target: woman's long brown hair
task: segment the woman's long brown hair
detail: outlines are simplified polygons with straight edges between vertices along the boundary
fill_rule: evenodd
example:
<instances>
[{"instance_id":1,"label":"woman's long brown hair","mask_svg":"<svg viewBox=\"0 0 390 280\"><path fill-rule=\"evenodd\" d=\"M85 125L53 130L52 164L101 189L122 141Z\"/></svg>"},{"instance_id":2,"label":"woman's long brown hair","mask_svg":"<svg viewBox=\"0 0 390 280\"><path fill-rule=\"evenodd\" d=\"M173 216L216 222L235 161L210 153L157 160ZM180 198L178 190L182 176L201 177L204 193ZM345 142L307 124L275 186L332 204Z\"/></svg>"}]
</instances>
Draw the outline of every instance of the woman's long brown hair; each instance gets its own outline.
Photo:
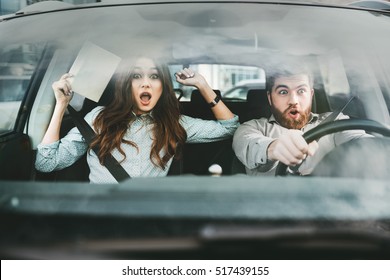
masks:
<instances>
[{"instance_id":1,"label":"woman's long brown hair","mask_svg":"<svg viewBox=\"0 0 390 280\"><path fill-rule=\"evenodd\" d=\"M114 96L113 100L98 114L93 123L97 135L91 144L91 148L97 146L99 151L97 155L101 164L104 164L105 160L115 148L123 155L122 162L127 157L121 146L122 143L130 145L138 149L137 143L123 139L125 135L135 118L133 113L135 105L133 101L131 83L132 85L132 71L128 63L124 63L125 67L120 67L120 71L115 75L116 78ZM165 169L167 162L175 155L180 155L180 149L186 141L187 136L186 132L179 121L180 117L179 103L174 92L169 70L166 64L160 64L154 59L161 82L162 80L163 89L162 94L153 110L153 119L154 123L153 132L153 141L150 158L153 164ZM161 149L163 156L160 156Z\"/></svg>"}]
</instances>

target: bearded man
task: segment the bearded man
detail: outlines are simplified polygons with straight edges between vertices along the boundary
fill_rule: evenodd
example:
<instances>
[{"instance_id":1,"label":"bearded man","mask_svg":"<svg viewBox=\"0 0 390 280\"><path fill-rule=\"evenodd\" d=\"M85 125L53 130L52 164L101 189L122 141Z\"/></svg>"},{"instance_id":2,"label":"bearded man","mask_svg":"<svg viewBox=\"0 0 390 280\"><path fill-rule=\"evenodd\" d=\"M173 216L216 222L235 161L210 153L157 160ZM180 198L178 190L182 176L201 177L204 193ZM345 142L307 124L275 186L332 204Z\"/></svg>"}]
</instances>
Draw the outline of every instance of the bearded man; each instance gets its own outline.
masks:
<instances>
[{"instance_id":1,"label":"bearded man","mask_svg":"<svg viewBox=\"0 0 390 280\"><path fill-rule=\"evenodd\" d=\"M310 174L318 162L333 148L345 142L368 135L361 131L345 131L325 136L318 141L307 143L301 135L307 131L319 125L331 113L316 114L311 112L314 93L312 76L305 67L295 67L294 68L279 70L268 77L266 81L268 101L271 107L272 115L268 118L255 119L244 123L236 130L233 140L233 149L238 159L244 164L247 175L273 175L279 161L289 166L299 166L299 173L303 175ZM341 114L337 119L348 118L348 116Z\"/></svg>"}]
</instances>

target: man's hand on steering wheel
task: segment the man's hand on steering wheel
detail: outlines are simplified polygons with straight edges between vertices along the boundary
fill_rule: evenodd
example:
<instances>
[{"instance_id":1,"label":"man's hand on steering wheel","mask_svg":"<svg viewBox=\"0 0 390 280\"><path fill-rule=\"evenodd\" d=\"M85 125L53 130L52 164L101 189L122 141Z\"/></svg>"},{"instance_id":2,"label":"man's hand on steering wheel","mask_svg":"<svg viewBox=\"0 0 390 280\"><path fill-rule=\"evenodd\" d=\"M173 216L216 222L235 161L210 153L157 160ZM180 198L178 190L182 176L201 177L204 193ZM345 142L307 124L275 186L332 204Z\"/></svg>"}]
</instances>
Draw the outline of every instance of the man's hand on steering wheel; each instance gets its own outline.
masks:
<instances>
[{"instance_id":1,"label":"man's hand on steering wheel","mask_svg":"<svg viewBox=\"0 0 390 280\"><path fill-rule=\"evenodd\" d=\"M318 147L317 141L313 141L308 144L303 137L303 131L291 129L272 142L269 146L267 151L269 160L278 161L283 163L288 166L294 166L299 165L305 160L307 156L312 156L317 151Z\"/></svg>"},{"instance_id":2,"label":"man's hand on steering wheel","mask_svg":"<svg viewBox=\"0 0 390 280\"><path fill-rule=\"evenodd\" d=\"M374 132L390 138L390 129L382 124L372 120L350 119L344 119L342 120L338 120L331 122L323 123L312 129L304 133L302 136L305 141L311 143L326 135L343 131L348 130L364 130L367 132ZM277 168L276 166L275 176L286 176L287 166L283 161L279 161Z\"/></svg>"}]
</instances>

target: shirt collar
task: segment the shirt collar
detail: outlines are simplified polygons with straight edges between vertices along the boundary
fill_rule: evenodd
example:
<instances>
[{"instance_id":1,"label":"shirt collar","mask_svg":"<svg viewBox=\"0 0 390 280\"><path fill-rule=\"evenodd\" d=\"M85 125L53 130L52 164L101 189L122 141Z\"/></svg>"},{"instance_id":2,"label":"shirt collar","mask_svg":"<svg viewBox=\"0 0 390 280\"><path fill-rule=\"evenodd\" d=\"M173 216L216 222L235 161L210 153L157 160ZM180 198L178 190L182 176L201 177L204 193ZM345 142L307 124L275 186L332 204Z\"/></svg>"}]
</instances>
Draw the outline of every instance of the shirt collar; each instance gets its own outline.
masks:
<instances>
[{"instance_id":1,"label":"shirt collar","mask_svg":"<svg viewBox=\"0 0 390 280\"><path fill-rule=\"evenodd\" d=\"M137 118L142 118L140 119L149 118L154 119L153 115L153 111L150 111L150 112L138 115L133 111L132 112L133 116Z\"/></svg>"},{"instance_id":2,"label":"shirt collar","mask_svg":"<svg viewBox=\"0 0 390 280\"><path fill-rule=\"evenodd\" d=\"M133 117L134 115L136 122L137 120L144 123L148 123L153 122L154 118L153 115L153 111L139 115L135 114L132 110Z\"/></svg>"}]
</instances>

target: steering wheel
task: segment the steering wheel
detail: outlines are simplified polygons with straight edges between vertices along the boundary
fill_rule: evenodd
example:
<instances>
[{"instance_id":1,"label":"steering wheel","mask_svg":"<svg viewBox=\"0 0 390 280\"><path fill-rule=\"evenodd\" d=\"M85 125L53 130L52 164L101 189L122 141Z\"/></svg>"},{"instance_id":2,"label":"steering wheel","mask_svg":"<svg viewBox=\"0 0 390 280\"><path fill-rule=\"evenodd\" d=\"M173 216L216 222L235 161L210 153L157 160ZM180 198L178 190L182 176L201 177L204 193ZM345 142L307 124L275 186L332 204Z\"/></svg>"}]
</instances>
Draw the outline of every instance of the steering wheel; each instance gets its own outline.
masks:
<instances>
[{"instance_id":1,"label":"steering wheel","mask_svg":"<svg viewBox=\"0 0 390 280\"><path fill-rule=\"evenodd\" d=\"M321 124L314 128L304 133L303 137L307 143L309 143L322 137L326 135L343 131L348 130L364 130L367 132L374 132L390 138L390 128L387 127L377 122L372 120L354 119L342 119L327 123ZM276 168L275 176L285 176L287 173L287 168L288 166L280 162L279 162Z\"/></svg>"}]
</instances>

